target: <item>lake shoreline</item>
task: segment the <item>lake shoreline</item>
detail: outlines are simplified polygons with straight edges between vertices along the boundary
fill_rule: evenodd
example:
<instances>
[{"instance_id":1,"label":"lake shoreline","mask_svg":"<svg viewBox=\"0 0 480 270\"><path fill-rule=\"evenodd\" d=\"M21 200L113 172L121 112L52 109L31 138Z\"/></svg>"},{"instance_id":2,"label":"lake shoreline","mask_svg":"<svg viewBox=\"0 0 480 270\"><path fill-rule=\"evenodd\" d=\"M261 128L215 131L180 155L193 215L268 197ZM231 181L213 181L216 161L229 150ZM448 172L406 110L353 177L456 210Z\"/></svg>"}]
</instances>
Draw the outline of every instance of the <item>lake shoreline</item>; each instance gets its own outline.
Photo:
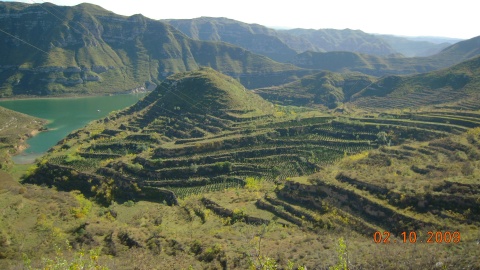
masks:
<instances>
[{"instance_id":1,"label":"lake shoreline","mask_svg":"<svg viewBox=\"0 0 480 270\"><path fill-rule=\"evenodd\" d=\"M142 91L127 90L129 91L118 92L112 93L92 93L80 95L78 94L66 94L46 96L30 95L21 95L9 97L4 97L0 98L0 101L23 100L27 100L46 99L65 99L86 98L91 97L114 96L119 95L142 94L147 94L153 91L151 91L146 90Z\"/></svg>"},{"instance_id":2,"label":"lake shoreline","mask_svg":"<svg viewBox=\"0 0 480 270\"><path fill-rule=\"evenodd\" d=\"M11 155L13 161L17 164L27 164L35 162L36 159L44 155L61 140L67 136L72 132L83 127L92 121L107 117L111 112L124 109L136 103L149 93L141 92L143 93L128 93L111 95L65 96L59 97L59 96L35 98L31 97L27 98L4 99L0 100L0 106L12 110L38 118L41 121L35 130L26 130L21 134L21 138L15 150L15 154Z\"/></svg>"},{"instance_id":3,"label":"lake shoreline","mask_svg":"<svg viewBox=\"0 0 480 270\"><path fill-rule=\"evenodd\" d=\"M48 120L44 120L43 122L43 126L40 128L32 130L28 133L23 135L20 139L18 145L14 148L16 152L12 154L10 158L15 164L32 164L34 163L36 158L30 161L30 160L23 162L19 163L15 161L17 156L21 156L30 146L27 142L27 140L36 136L42 132L45 132L49 130L49 129L44 126L48 124ZM46 153L42 153L40 155L42 156ZM25 154L26 157L29 154Z\"/></svg>"}]
</instances>

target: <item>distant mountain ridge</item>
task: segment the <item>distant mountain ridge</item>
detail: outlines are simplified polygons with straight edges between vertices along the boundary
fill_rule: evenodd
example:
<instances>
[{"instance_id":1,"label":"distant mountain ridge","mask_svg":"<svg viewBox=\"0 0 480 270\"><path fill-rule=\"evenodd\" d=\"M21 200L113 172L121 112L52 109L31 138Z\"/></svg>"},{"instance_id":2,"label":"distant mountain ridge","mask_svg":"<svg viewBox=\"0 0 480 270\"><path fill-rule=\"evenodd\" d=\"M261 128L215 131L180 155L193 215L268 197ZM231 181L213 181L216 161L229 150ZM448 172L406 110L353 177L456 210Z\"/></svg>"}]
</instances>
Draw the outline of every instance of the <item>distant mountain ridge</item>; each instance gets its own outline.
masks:
<instances>
[{"instance_id":1,"label":"distant mountain ridge","mask_svg":"<svg viewBox=\"0 0 480 270\"><path fill-rule=\"evenodd\" d=\"M377 107L384 108L408 108L443 104L442 107L446 104L464 104L460 107L468 107L476 105L470 109L478 109L480 102L480 56L477 57L448 68L427 73L407 76L387 76L370 85L352 96L351 101L355 104L361 107L373 108Z\"/></svg>"},{"instance_id":2,"label":"distant mountain ridge","mask_svg":"<svg viewBox=\"0 0 480 270\"><path fill-rule=\"evenodd\" d=\"M357 73L335 73L327 71L323 71L313 75L306 76L293 82L278 86L256 89L252 90L269 101L285 105L308 106L323 106L334 109L343 103L350 103L363 108L373 109L416 108L424 106L439 106L443 108L468 109L475 110L480 108L480 55L471 59L447 68L414 75L393 75L377 78Z\"/></svg>"},{"instance_id":3,"label":"distant mountain ridge","mask_svg":"<svg viewBox=\"0 0 480 270\"><path fill-rule=\"evenodd\" d=\"M288 30L280 30L279 33L281 39L288 45L293 48L298 52L311 51L321 52L340 51L348 51L381 56L386 56L392 54L397 53L388 43L374 35L368 34L362 31L358 30L345 29L341 30L333 29L320 29L316 30L312 29L292 29ZM299 39L310 45L310 47L304 47L305 45L301 44L295 39Z\"/></svg>"},{"instance_id":4,"label":"distant mountain ridge","mask_svg":"<svg viewBox=\"0 0 480 270\"><path fill-rule=\"evenodd\" d=\"M387 43L373 35L368 34L358 30L346 30L323 29L318 30L308 29L276 30L256 24L249 24L226 18L204 17L190 19L176 19L164 20L192 38L201 40L222 41L234 44L252 51L259 54L265 55L275 60L284 62L291 60L295 54L307 51L353 51L378 55L388 55L396 52Z\"/></svg>"},{"instance_id":5,"label":"distant mountain ridge","mask_svg":"<svg viewBox=\"0 0 480 270\"><path fill-rule=\"evenodd\" d=\"M164 20L193 39L228 42L281 62L289 62L295 54L310 51L318 52L347 51L380 56L386 56L400 53L408 57L417 56L429 56L452 44L462 40L458 39L426 37L401 37L390 35L383 35L369 34L359 30L345 29L341 30L333 29L274 29L256 24L250 24L226 18L216 17L201 17L190 19L174 19Z\"/></svg>"},{"instance_id":6,"label":"distant mountain ridge","mask_svg":"<svg viewBox=\"0 0 480 270\"><path fill-rule=\"evenodd\" d=\"M22 95L60 95L122 92L126 90L141 91L146 88L151 90L169 75L179 72L194 70L204 66L213 68L237 79L248 89L269 87L288 83L323 70L335 72L359 72L373 76L408 74L427 72L450 66L480 54L479 37L457 43L432 56L408 58L396 53L391 54L390 45L376 36L353 30L314 30L298 29L277 31L260 25L248 24L224 18L210 18L206 17L190 20L168 20L168 23L147 18L141 15L122 16L90 4L82 4L72 7L49 4L30 4L10 2L0 2L0 24L2 29L0 43L0 98ZM175 25L193 37L188 37L170 24ZM309 50L296 55L300 47ZM267 57L273 58L287 63L277 62ZM329 52L318 52L321 50L336 50ZM362 50L373 54L361 53Z\"/></svg>"},{"instance_id":7,"label":"distant mountain ridge","mask_svg":"<svg viewBox=\"0 0 480 270\"><path fill-rule=\"evenodd\" d=\"M277 61L286 62L290 60L296 55L296 51L289 47L282 40L278 38L275 30L256 24L248 24L226 18L219 18L202 17L193 19L176 19L164 20L188 36L197 40L220 41L233 44L249 50L255 53L263 55Z\"/></svg>"},{"instance_id":8,"label":"distant mountain ridge","mask_svg":"<svg viewBox=\"0 0 480 270\"><path fill-rule=\"evenodd\" d=\"M425 57L433 55L438 53L445 48L451 45L456 42L450 41L448 42L434 43L430 41L416 40L412 39L408 37L400 37L392 35L376 35L385 41L396 51L402 54L407 57ZM455 41L460 42L461 40Z\"/></svg>"},{"instance_id":9,"label":"distant mountain ridge","mask_svg":"<svg viewBox=\"0 0 480 270\"><path fill-rule=\"evenodd\" d=\"M128 17L117 15L98 6L84 3L73 7L59 6L48 3L31 5L11 2L0 2L0 23L2 30L19 38L17 39L2 32L0 43L0 96L25 95L44 95L78 93L83 94L103 92L117 92L157 84L164 78L174 73L197 69L202 66L209 66L231 76L238 78L248 87L268 86L274 84L275 79L281 83L304 72L295 66L276 62L264 56L254 54L246 50L226 43L192 40L168 24L138 15Z\"/></svg>"},{"instance_id":10,"label":"distant mountain ridge","mask_svg":"<svg viewBox=\"0 0 480 270\"><path fill-rule=\"evenodd\" d=\"M379 77L387 75L402 75L429 72L443 68L449 67L476 56L480 54L480 36L474 38L456 43L429 57L412 57L410 58L396 55L389 57L382 57L371 55L352 52L309 52L298 54L293 62L297 66L310 69L325 70L336 72L360 72L365 74Z\"/></svg>"}]
</instances>

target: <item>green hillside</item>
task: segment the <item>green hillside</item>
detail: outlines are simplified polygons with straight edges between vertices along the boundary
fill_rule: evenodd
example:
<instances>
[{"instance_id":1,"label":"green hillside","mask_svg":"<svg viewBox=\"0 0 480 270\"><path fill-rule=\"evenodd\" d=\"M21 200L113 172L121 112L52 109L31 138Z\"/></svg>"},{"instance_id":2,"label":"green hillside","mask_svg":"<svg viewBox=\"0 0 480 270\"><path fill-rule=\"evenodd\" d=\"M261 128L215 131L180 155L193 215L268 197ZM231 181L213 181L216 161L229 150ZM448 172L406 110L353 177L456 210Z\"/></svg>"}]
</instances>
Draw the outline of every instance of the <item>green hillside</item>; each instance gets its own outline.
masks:
<instances>
[{"instance_id":1,"label":"green hillside","mask_svg":"<svg viewBox=\"0 0 480 270\"><path fill-rule=\"evenodd\" d=\"M296 51L290 48L278 38L275 30L256 24L249 24L225 18L200 17L193 19L176 19L164 20L191 38L199 40L216 41L226 42L244 48L257 54L263 55L280 62L288 62L296 55Z\"/></svg>"},{"instance_id":2,"label":"green hillside","mask_svg":"<svg viewBox=\"0 0 480 270\"><path fill-rule=\"evenodd\" d=\"M433 55L438 53L447 47L451 46L455 42L451 41L438 43L427 41L415 40L409 37L402 37L391 35L376 35L385 41L397 52L402 54L407 57L425 57ZM457 43L462 40L458 40Z\"/></svg>"},{"instance_id":3,"label":"green hillside","mask_svg":"<svg viewBox=\"0 0 480 270\"><path fill-rule=\"evenodd\" d=\"M69 239L73 245L99 251L102 261L108 264L108 254L121 264L132 265L128 260L132 254L149 258L148 262L166 263L182 256L176 265L184 264L245 269L263 264L270 260L281 265L293 263L311 268L317 267L330 268L342 262L337 251L348 240L348 250L339 252L352 258L346 263L349 268L395 269L422 269L434 267L439 262L448 266L478 266L476 243L479 221L477 168L480 157L478 145L480 121L478 112L437 109L415 112L336 114L300 107L274 105L246 90L235 80L209 68L199 70L171 76L140 102L125 110L111 115L71 134L55 147L26 175L24 183L45 184L70 193L77 200L65 222L55 215L51 217L57 223L56 235L45 239ZM427 244L429 231L442 233L442 245ZM383 245L384 232L389 232L391 248L398 256L388 256ZM48 195L63 201L57 208L68 209L66 203L72 200L66 195ZM110 208L102 208L71 190L76 190ZM417 232L417 239L402 238L401 232ZM40 228L53 228L39 216L37 223ZM322 73L317 77L333 80L336 74ZM9 245L9 257L15 258L16 245ZM243 253L244 249L253 250L259 257ZM420 260L404 263L413 254ZM372 236L378 231L383 238L377 241ZM337 82L347 81L349 77L337 78ZM383 262L375 260L380 256L386 256ZM308 253L312 248L322 252ZM285 251L293 256L284 258ZM26 247L33 249L30 241ZM448 244L443 239L448 236Z\"/></svg>"},{"instance_id":4,"label":"green hillside","mask_svg":"<svg viewBox=\"0 0 480 270\"><path fill-rule=\"evenodd\" d=\"M454 59L459 62L457 63L467 60L480 54L480 36L478 36L473 38L456 43L444 49L439 53L431 57L434 59Z\"/></svg>"},{"instance_id":5,"label":"green hillside","mask_svg":"<svg viewBox=\"0 0 480 270\"><path fill-rule=\"evenodd\" d=\"M376 81L376 79L370 76L355 74L335 73L324 71L314 75L306 76L296 81L284 85L266 88L254 89L255 93L270 101L284 105L306 106L319 105L323 105L329 108L334 108L343 103L350 100L350 97Z\"/></svg>"},{"instance_id":6,"label":"green hillside","mask_svg":"<svg viewBox=\"0 0 480 270\"><path fill-rule=\"evenodd\" d=\"M75 93L81 94L115 92L119 92L158 84L161 80L174 73L197 69L201 66L209 66L239 79L248 87L268 86L283 83L290 78L307 73L291 65L281 64L263 56L256 55L244 49L223 43L207 42L190 39L170 25L138 15L128 17L117 15L92 4L82 4L72 7L56 6L50 3L26 5L18 3L2 2L0 6L0 23L4 32L0 33L3 37L0 43L0 95L6 97L14 95L53 95ZM282 77L280 82L278 76Z\"/></svg>"},{"instance_id":7,"label":"green hillside","mask_svg":"<svg viewBox=\"0 0 480 270\"><path fill-rule=\"evenodd\" d=\"M355 52L380 56L386 56L391 54L398 53L398 51L394 50L389 44L382 39L374 35L358 30L345 29L341 30L331 29L321 29L317 30L311 29L291 29L289 30L280 30L278 31L280 39L286 43L286 44L300 53L308 51L322 52L343 51Z\"/></svg>"},{"instance_id":8,"label":"green hillside","mask_svg":"<svg viewBox=\"0 0 480 270\"><path fill-rule=\"evenodd\" d=\"M112 93L131 89L152 91L134 105L93 122L67 135L33 164L14 164L9 157L25 148L25 140L42 129L45 121L0 108L0 269L330 269L382 269L393 270L430 269L480 269L480 62L478 37L449 46L433 56L408 58L398 54L385 56L390 47L359 30L306 30L276 31L223 18L204 18L169 21L190 33L191 39L169 24L138 15L123 17L90 4L65 7L48 4L0 3L0 96ZM291 48L311 48L293 58L296 65L276 62L265 55L287 59ZM322 52L317 44L339 48L348 44L371 53L344 51Z\"/></svg>"},{"instance_id":9,"label":"green hillside","mask_svg":"<svg viewBox=\"0 0 480 270\"><path fill-rule=\"evenodd\" d=\"M293 63L300 67L312 69L321 69L336 72L360 72L374 76L396 75L420 73L428 72L451 66L476 56L479 52L477 44L480 37L476 37L469 40L462 41L446 48L437 54L427 57L406 57L394 55L387 57L381 57L370 55L351 52L306 52L297 55Z\"/></svg>"},{"instance_id":10,"label":"green hillside","mask_svg":"<svg viewBox=\"0 0 480 270\"><path fill-rule=\"evenodd\" d=\"M440 105L443 107L448 106L461 108L464 107L475 110L479 108L478 101L480 82L480 57L477 57L459 64L450 68L423 74L407 76L389 76L381 79L367 87L352 97L353 103L361 107L380 108L415 108L421 106L427 106Z\"/></svg>"},{"instance_id":11,"label":"green hillside","mask_svg":"<svg viewBox=\"0 0 480 270\"><path fill-rule=\"evenodd\" d=\"M351 30L321 29L319 30L307 29L276 30L256 24L248 24L230 19L224 18L201 17L192 19L176 19L164 20L187 35L192 38L200 40L221 41L233 44L281 62L290 62L297 53L302 53L308 51L322 52L337 51L345 51L356 52L380 56L384 56L401 52L392 48L392 45L380 37L362 32L358 30ZM409 43L418 46L421 42L411 41Z\"/></svg>"}]
</instances>

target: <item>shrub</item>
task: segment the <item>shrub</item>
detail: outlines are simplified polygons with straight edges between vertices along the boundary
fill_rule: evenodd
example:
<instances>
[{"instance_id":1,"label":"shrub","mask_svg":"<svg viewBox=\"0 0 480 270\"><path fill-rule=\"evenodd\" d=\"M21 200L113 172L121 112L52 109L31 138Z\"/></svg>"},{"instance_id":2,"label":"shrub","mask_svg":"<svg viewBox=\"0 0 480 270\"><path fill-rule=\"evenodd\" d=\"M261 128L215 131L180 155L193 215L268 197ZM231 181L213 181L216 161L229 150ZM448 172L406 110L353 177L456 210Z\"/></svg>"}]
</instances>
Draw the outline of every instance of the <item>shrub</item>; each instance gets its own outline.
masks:
<instances>
[{"instance_id":1,"label":"shrub","mask_svg":"<svg viewBox=\"0 0 480 270\"><path fill-rule=\"evenodd\" d=\"M337 264L332 267L329 268L329 270L347 270L348 268L348 260L347 246L342 236L338 241L337 252Z\"/></svg>"},{"instance_id":2,"label":"shrub","mask_svg":"<svg viewBox=\"0 0 480 270\"><path fill-rule=\"evenodd\" d=\"M78 219L86 217L90 212L92 208L92 202L84 197L81 193L73 191L75 199L76 199L77 203L79 206L71 209L72 214Z\"/></svg>"},{"instance_id":3,"label":"shrub","mask_svg":"<svg viewBox=\"0 0 480 270\"><path fill-rule=\"evenodd\" d=\"M260 189L260 181L258 179L251 177L247 177L245 180L245 187L247 190L254 191L259 191Z\"/></svg>"}]
</instances>

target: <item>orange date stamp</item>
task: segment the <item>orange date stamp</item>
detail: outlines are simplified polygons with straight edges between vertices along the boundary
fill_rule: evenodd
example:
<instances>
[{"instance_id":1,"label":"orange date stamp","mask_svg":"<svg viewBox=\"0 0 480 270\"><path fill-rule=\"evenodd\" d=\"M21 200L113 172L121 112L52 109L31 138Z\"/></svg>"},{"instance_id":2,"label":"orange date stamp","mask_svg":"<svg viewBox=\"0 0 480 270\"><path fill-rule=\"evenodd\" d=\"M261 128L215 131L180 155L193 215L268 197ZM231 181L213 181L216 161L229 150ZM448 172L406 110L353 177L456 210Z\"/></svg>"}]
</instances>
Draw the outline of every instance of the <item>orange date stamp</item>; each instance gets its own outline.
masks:
<instances>
[{"instance_id":1,"label":"orange date stamp","mask_svg":"<svg viewBox=\"0 0 480 270\"><path fill-rule=\"evenodd\" d=\"M373 239L374 243L380 244L401 243L453 243L458 244L461 240L461 236L460 232L456 231L450 232L452 231L428 231L426 236L417 237L417 232L413 231L407 232L401 232L396 239L394 235L387 231L382 232L376 231L373 235Z\"/></svg>"}]
</instances>

